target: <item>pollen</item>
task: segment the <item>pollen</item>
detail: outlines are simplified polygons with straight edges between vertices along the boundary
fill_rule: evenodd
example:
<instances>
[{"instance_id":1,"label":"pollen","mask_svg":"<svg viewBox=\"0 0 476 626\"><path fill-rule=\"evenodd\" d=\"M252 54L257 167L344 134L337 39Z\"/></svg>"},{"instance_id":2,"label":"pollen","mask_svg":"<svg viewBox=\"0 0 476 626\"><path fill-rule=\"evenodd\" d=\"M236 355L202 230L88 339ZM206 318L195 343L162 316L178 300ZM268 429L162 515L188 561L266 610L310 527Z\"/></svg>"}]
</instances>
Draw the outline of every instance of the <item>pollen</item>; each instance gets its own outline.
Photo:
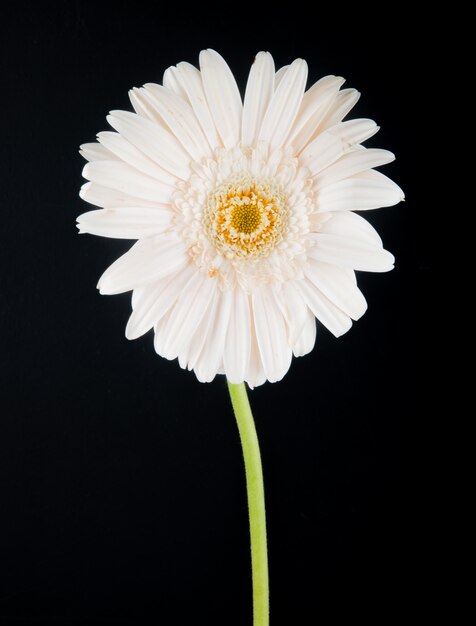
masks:
<instances>
[{"instance_id":1,"label":"pollen","mask_svg":"<svg viewBox=\"0 0 476 626\"><path fill-rule=\"evenodd\" d=\"M287 204L285 195L275 181L259 180L242 173L223 183L209 194L203 216L204 226L209 238L217 250L228 259L263 256L268 256L282 239L287 227Z\"/></svg>"}]
</instances>

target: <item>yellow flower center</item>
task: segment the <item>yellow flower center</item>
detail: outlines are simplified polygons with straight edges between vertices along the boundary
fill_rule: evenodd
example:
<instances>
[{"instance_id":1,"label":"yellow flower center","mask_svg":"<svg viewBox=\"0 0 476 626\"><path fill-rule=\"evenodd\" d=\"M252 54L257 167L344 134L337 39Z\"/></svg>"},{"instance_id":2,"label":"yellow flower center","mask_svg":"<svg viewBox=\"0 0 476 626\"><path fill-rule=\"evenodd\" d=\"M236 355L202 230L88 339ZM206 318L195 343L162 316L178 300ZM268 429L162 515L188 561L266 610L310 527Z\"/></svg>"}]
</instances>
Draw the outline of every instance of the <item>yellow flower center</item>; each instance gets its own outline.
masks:
<instances>
[{"instance_id":1,"label":"yellow flower center","mask_svg":"<svg viewBox=\"0 0 476 626\"><path fill-rule=\"evenodd\" d=\"M258 206L254 204L246 204L242 205L238 205L232 210L230 224L235 230L240 233L250 234L258 228L261 222L260 212Z\"/></svg>"},{"instance_id":2,"label":"yellow flower center","mask_svg":"<svg viewBox=\"0 0 476 626\"><path fill-rule=\"evenodd\" d=\"M267 256L282 239L287 226L287 212L286 199L279 186L272 181L254 179L245 174L227 181L214 190L209 196L204 212L203 222L209 237L216 247L226 258Z\"/></svg>"}]
</instances>

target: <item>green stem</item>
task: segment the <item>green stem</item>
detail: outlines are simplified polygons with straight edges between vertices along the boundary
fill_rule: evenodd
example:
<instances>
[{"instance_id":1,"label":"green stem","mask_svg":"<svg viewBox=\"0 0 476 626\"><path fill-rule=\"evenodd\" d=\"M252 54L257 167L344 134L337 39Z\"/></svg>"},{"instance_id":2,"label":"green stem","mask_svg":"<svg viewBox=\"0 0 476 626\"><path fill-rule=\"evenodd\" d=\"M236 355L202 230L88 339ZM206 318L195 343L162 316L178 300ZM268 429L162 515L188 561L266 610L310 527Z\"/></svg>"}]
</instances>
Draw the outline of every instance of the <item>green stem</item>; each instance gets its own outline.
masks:
<instances>
[{"instance_id":1,"label":"green stem","mask_svg":"<svg viewBox=\"0 0 476 626\"><path fill-rule=\"evenodd\" d=\"M233 384L227 381L233 407L239 431L244 458L247 488L251 545L254 626L269 626L269 592L266 524L263 475L259 445L254 422L246 390L245 383Z\"/></svg>"}]
</instances>

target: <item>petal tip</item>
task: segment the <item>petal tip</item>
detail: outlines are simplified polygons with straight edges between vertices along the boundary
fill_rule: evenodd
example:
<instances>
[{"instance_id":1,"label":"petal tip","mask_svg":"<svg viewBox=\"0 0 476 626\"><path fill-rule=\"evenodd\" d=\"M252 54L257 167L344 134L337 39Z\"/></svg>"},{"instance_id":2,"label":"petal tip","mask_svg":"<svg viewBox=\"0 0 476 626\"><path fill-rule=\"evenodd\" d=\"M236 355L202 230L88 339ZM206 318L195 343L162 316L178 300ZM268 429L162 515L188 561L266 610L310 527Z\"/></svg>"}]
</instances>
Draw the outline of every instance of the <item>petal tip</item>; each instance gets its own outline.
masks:
<instances>
[{"instance_id":1,"label":"petal tip","mask_svg":"<svg viewBox=\"0 0 476 626\"><path fill-rule=\"evenodd\" d=\"M351 329L352 325L352 320L349 318L347 326L341 328L340 330L336 331L331 331L333 335L337 338L341 337L345 334Z\"/></svg>"},{"instance_id":2,"label":"petal tip","mask_svg":"<svg viewBox=\"0 0 476 626\"><path fill-rule=\"evenodd\" d=\"M90 164L90 162L89 162L85 164L82 170L82 176L87 179L89 180ZM83 188L83 186L80 191L80 195Z\"/></svg>"},{"instance_id":3,"label":"petal tip","mask_svg":"<svg viewBox=\"0 0 476 626\"><path fill-rule=\"evenodd\" d=\"M129 318L129 320L126 326L125 331L125 336L127 340L133 340L139 337L141 335L134 332L133 324L132 326L131 322L131 318Z\"/></svg>"}]
</instances>

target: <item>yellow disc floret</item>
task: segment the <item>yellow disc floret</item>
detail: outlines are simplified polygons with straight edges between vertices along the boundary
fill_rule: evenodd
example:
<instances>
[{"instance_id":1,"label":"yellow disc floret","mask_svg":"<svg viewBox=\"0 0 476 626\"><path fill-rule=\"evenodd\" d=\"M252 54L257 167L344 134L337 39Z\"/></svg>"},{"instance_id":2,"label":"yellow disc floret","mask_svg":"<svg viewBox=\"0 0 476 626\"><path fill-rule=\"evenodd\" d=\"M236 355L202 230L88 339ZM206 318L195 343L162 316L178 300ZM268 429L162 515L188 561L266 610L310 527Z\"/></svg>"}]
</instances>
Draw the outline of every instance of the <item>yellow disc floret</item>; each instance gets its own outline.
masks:
<instances>
[{"instance_id":1,"label":"yellow disc floret","mask_svg":"<svg viewBox=\"0 0 476 626\"><path fill-rule=\"evenodd\" d=\"M280 188L274 181L258 180L245 174L233 178L222 184L209 195L203 218L205 227L209 237L217 249L228 258L266 256L282 239L287 226L287 212L286 199Z\"/></svg>"},{"instance_id":2,"label":"yellow disc floret","mask_svg":"<svg viewBox=\"0 0 476 626\"><path fill-rule=\"evenodd\" d=\"M256 204L252 204L249 202L242 205L235 206L232 211L231 216L231 225L237 232L241 233L250 234L258 228L261 222L260 210ZM248 201L250 199L246 196L245 196Z\"/></svg>"}]
</instances>

